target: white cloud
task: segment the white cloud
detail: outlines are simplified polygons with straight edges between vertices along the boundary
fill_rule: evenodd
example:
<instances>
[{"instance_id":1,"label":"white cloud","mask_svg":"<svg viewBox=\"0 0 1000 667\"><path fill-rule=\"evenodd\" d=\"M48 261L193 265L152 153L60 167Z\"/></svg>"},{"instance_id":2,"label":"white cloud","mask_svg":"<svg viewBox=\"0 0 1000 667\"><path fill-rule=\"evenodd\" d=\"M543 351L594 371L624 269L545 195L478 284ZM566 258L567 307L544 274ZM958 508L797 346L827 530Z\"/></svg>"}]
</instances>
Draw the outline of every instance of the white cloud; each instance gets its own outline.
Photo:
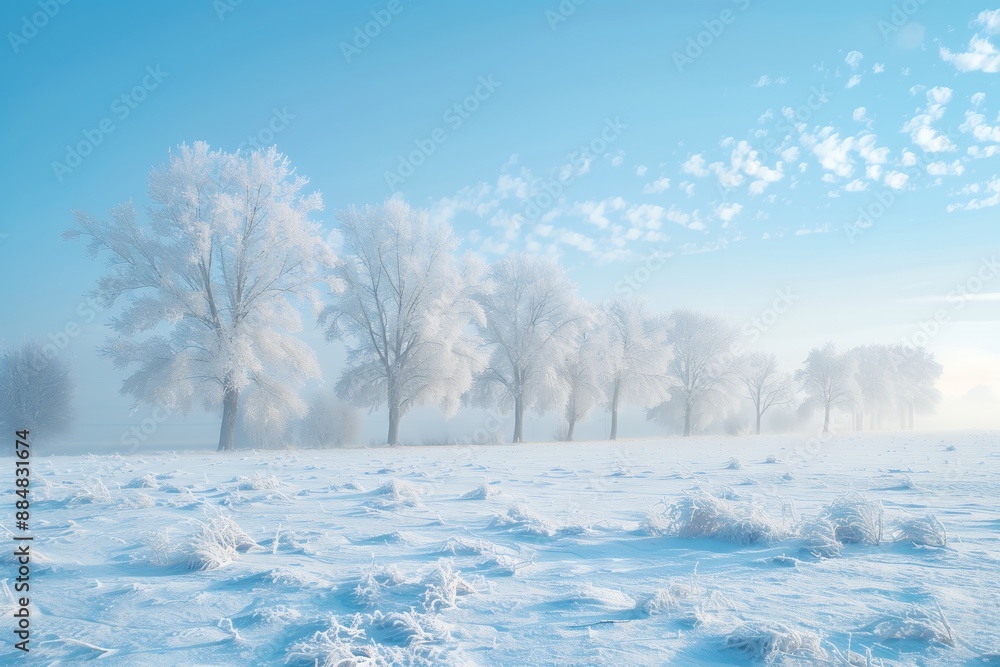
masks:
<instances>
[{"instance_id":1,"label":"white cloud","mask_svg":"<svg viewBox=\"0 0 1000 667\"><path fill-rule=\"evenodd\" d=\"M977 16L976 23L982 26L984 31L988 34L995 34L1000 33L1000 9L995 10L984 10Z\"/></svg>"},{"instance_id":2,"label":"white cloud","mask_svg":"<svg viewBox=\"0 0 1000 667\"><path fill-rule=\"evenodd\" d=\"M927 173L934 176L957 175L963 174L965 169L959 160L956 160L950 164L943 161L929 163L927 166Z\"/></svg>"},{"instance_id":3,"label":"white cloud","mask_svg":"<svg viewBox=\"0 0 1000 667\"><path fill-rule=\"evenodd\" d=\"M866 107L862 106L855 109L853 113L853 120L858 121L864 121L866 117Z\"/></svg>"},{"instance_id":4,"label":"white cloud","mask_svg":"<svg viewBox=\"0 0 1000 667\"><path fill-rule=\"evenodd\" d=\"M856 70L864 56L861 52L854 50L847 54L845 61L850 67L852 70Z\"/></svg>"},{"instance_id":5,"label":"white cloud","mask_svg":"<svg viewBox=\"0 0 1000 667\"><path fill-rule=\"evenodd\" d=\"M688 214L673 206L672 206L665 216L667 220L684 227L697 231L703 231L707 228L699 216L699 211L695 210L692 214Z\"/></svg>"},{"instance_id":6,"label":"white cloud","mask_svg":"<svg viewBox=\"0 0 1000 667\"><path fill-rule=\"evenodd\" d=\"M971 158L976 159L990 158L1000 153L1000 145L992 145L983 147L977 146L972 146L968 148L967 153Z\"/></svg>"},{"instance_id":7,"label":"white cloud","mask_svg":"<svg viewBox=\"0 0 1000 667\"><path fill-rule=\"evenodd\" d=\"M948 212L952 212L958 210L974 210L996 206L1000 203L1000 176L994 176L991 180L983 184L982 189L984 193L992 193L989 197L975 198L964 204L952 204L947 207ZM970 189L966 192L971 192L978 191L978 187L975 191Z\"/></svg>"},{"instance_id":8,"label":"white cloud","mask_svg":"<svg viewBox=\"0 0 1000 667\"><path fill-rule=\"evenodd\" d=\"M909 132L913 143L924 151L933 153L954 151L957 147L947 136L938 132L932 125L943 117L946 107L952 96L952 89L945 87L933 87L926 92L927 106L904 124L903 130Z\"/></svg>"},{"instance_id":9,"label":"white cloud","mask_svg":"<svg viewBox=\"0 0 1000 667\"><path fill-rule=\"evenodd\" d=\"M839 133L834 132L832 127L827 126L816 135L803 134L801 138L803 146L809 149L815 154L824 170L831 172L840 177L846 178L852 175L854 169L850 155L851 150L855 147L855 137L847 137L841 140Z\"/></svg>"},{"instance_id":10,"label":"white cloud","mask_svg":"<svg viewBox=\"0 0 1000 667\"><path fill-rule=\"evenodd\" d=\"M982 104L985 99L985 93L981 92L977 92L971 96L970 100L974 107L978 107Z\"/></svg>"},{"instance_id":11,"label":"white cloud","mask_svg":"<svg viewBox=\"0 0 1000 667\"><path fill-rule=\"evenodd\" d=\"M964 133L970 134L978 141L982 143L1000 143L1000 126L992 126L988 124L984 115L971 111L966 111L966 119L960 127L960 130Z\"/></svg>"},{"instance_id":12,"label":"white cloud","mask_svg":"<svg viewBox=\"0 0 1000 667\"><path fill-rule=\"evenodd\" d=\"M849 89L855 87L859 85L861 81L862 76L856 74L851 76L848 82L845 87L845 88Z\"/></svg>"},{"instance_id":13,"label":"white cloud","mask_svg":"<svg viewBox=\"0 0 1000 667\"><path fill-rule=\"evenodd\" d=\"M873 180L879 180L883 172L883 168L879 165L875 164L866 167L866 177Z\"/></svg>"},{"instance_id":14,"label":"white cloud","mask_svg":"<svg viewBox=\"0 0 1000 667\"><path fill-rule=\"evenodd\" d=\"M628 209L624 217L631 223L633 228L638 229L659 229L667 211L662 206L647 204L641 204L643 205L633 206Z\"/></svg>"},{"instance_id":15,"label":"white cloud","mask_svg":"<svg viewBox=\"0 0 1000 667\"><path fill-rule=\"evenodd\" d=\"M939 53L943 61L953 64L960 71L966 72L973 71L981 71L987 73L993 73L1000 72L1000 53L992 43L986 38L976 35L970 40L968 52L953 53L945 47L941 47Z\"/></svg>"},{"instance_id":16,"label":"white cloud","mask_svg":"<svg viewBox=\"0 0 1000 667\"><path fill-rule=\"evenodd\" d=\"M696 187L694 183L688 181L684 181L679 184L679 189L685 193L688 197L692 197L695 193L695 189Z\"/></svg>"},{"instance_id":17,"label":"white cloud","mask_svg":"<svg viewBox=\"0 0 1000 667\"><path fill-rule=\"evenodd\" d=\"M890 171L885 174L884 181L885 185L893 189L898 190L903 189L906 185L909 179L909 175L903 172L895 171Z\"/></svg>"},{"instance_id":18,"label":"white cloud","mask_svg":"<svg viewBox=\"0 0 1000 667\"><path fill-rule=\"evenodd\" d=\"M682 164L682 171L685 173L691 174L697 177L705 177L709 172L705 168L705 158L700 154L695 154L690 156L688 160Z\"/></svg>"},{"instance_id":19,"label":"white cloud","mask_svg":"<svg viewBox=\"0 0 1000 667\"><path fill-rule=\"evenodd\" d=\"M742 209L742 205L738 203L731 203L727 204L721 204L715 209L715 213L718 218L726 223L731 222Z\"/></svg>"},{"instance_id":20,"label":"white cloud","mask_svg":"<svg viewBox=\"0 0 1000 667\"><path fill-rule=\"evenodd\" d=\"M902 154L901 163L904 166L912 166L916 165L917 161L917 157L915 153L908 151L904 149Z\"/></svg>"},{"instance_id":21,"label":"white cloud","mask_svg":"<svg viewBox=\"0 0 1000 667\"><path fill-rule=\"evenodd\" d=\"M637 176L642 177L647 173L647 167L643 165L639 165L638 167L637 165L636 172Z\"/></svg>"},{"instance_id":22,"label":"white cloud","mask_svg":"<svg viewBox=\"0 0 1000 667\"><path fill-rule=\"evenodd\" d=\"M791 146L781 152L782 160L787 162L791 162L795 161L799 158L800 152L799 148L796 146Z\"/></svg>"},{"instance_id":23,"label":"white cloud","mask_svg":"<svg viewBox=\"0 0 1000 667\"><path fill-rule=\"evenodd\" d=\"M496 188L496 194L502 198L513 196L518 199L525 199L528 194L528 184L524 179L506 174L501 174L498 180Z\"/></svg>"},{"instance_id":24,"label":"white cloud","mask_svg":"<svg viewBox=\"0 0 1000 667\"><path fill-rule=\"evenodd\" d=\"M873 74L878 74L884 72L885 68L883 63L877 63L873 66L872 71Z\"/></svg>"},{"instance_id":25,"label":"white cloud","mask_svg":"<svg viewBox=\"0 0 1000 667\"><path fill-rule=\"evenodd\" d=\"M612 158L611 163L613 167L619 167L623 164L625 155L623 151L619 150L617 154Z\"/></svg>"},{"instance_id":26,"label":"white cloud","mask_svg":"<svg viewBox=\"0 0 1000 667\"><path fill-rule=\"evenodd\" d=\"M666 177L662 177L650 183L645 184L642 190L643 194L650 194L661 193L668 189L670 185L670 179Z\"/></svg>"},{"instance_id":27,"label":"white cloud","mask_svg":"<svg viewBox=\"0 0 1000 667\"><path fill-rule=\"evenodd\" d=\"M845 191L850 192L858 192L862 191L867 190L868 186L867 184L859 179L855 179L847 184L844 188Z\"/></svg>"}]
</instances>

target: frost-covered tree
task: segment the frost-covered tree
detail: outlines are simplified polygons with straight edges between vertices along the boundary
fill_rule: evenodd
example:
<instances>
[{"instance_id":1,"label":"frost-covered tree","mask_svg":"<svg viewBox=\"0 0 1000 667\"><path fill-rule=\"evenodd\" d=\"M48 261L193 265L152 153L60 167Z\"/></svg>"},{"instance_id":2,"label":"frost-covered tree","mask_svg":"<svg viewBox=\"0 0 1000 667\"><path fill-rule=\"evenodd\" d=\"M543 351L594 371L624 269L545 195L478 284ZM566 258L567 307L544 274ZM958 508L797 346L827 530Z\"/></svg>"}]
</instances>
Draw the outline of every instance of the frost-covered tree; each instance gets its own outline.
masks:
<instances>
[{"instance_id":1,"label":"frost-covered tree","mask_svg":"<svg viewBox=\"0 0 1000 667\"><path fill-rule=\"evenodd\" d=\"M300 425L300 435L302 444L313 447L339 447L359 444L361 417L356 409L340 401L332 392L324 391L316 394L310 402L308 411Z\"/></svg>"},{"instance_id":2,"label":"frost-covered tree","mask_svg":"<svg viewBox=\"0 0 1000 667\"><path fill-rule=\"evenodd\" d=\"M821 406L824 411L823 433L829 432L830 414L832 408L849 404L855 400L855 389L853 381L854 360L850 352L839 353L832 342L828 342L823 347L811 349L802 368L796 371L796 379L811 401Z\"/></svg>"},{"instance_id":3,"label":"frost-covered tree","mask_svg":"<svg viewBox=\"0 0 1000 667\"><path fill-rule=\"evenodd\" d=\"M485 312L486 320L480 331L490 354L487 367L476 379L472 400L483 406L500 406L514 411L513 443L523 442L524 413L526 409L544 410L565 405L569 385L559 370L560 361L566 358L583 315L573 286L569 283L560 267L553 261L522 254L512 254L495 262L491 267L477 297Z\"/></svg>"},{"instance_id":4,"label":"frost-covered tree","mask_svg":"<svg viewBox=\"0 0 1000 667\"><path fill-rule=\"evenodd\" d=\"M613 300L603 305L603 346L608 378L608 404L611 414L610 440L617 440L619 406L626 404L636 404L648 409L669 400L671 381L668 377L672 355L671 347L667 340L669 329L669 317L648 313L646 303L639 298Z\"/></svg>"},{"instance_id":5,"label":"frost-covered tree","mask_svg":"<svg viewBox=\"0 0 1000 667\"><path fill-rule=\"evenodd\" d=\"M99 281L94 294L108 309L119 302L122 309L109 325L116 334L101 351L119 368L132 369L120 392L169 411L188 413L197 398L206 409L223 411L218 450L230 451L238 413L247 427L279 432L288 419L303 415L307 407L295 389L304 379L320 375L313 350L293 334L302 329L297 303L316 299L314 284L320 267L331 264L333 258L310 214L323 206L319 193L303 194L308 179L295 174L288 160L273 148L234 154L211 150L207 144L181 145L164 166L152 170L148 177L148 223L143 223L131 203L115 208L106 222L77 212L78 229L66 233L67 237L87 236L92 257L106 252L108 271Z\"/></svg>"},{"instance_id":6,"label":"frost-covered tree","mask_svg":"<svg viewBox=\"0 0 1000 667\"><path fill-rule=\"evenodd\" d=\"M677 405L661 404L648 413L649 417L665 423L672 412L679 410L683 413L684 427L683 436L690 436L693 424L693 418L699 409L706 405L717 407L726 402L731 385L734 358L730 349L738 334L736 329L722 318L679 308L671 314L667 341L672 347L673 355L668 366L668 373L675 386L670 389L672 401L679 401Z\"/></svg>"},{"instance_id":7,"label":"frost-covered tree","mask_svg":"<svg viewBox=\"0 0 1000 667\"><path fill-rule=\"evenodd\" d=\"M73 390L69 364L55 355L48 355L39 343L27 342L18 347L5 350L0 360L0 425L8 435L15 431L28 430L32 439L39 440L63 433L69 429L74 415L72 406Z\"/></svg>"},{"instance_id":8,"label":"frost-covered tree","mask_svg":"<svg viewBox=\"0 0 1000 667\"><path fill-rule=\"evenodd\" d=\"M871 427L875 427L876 420L883 411L891 406L895 389L893 381L893 360L891 350L888 346L879 343L853 348L850 353L854 360L854 380L857 391L858 413L857 428L863 430L866 413L870 415Z\"/></svg>"},{"instance_id":9,"label":"frost-covered tree","mask_svg":"<svg viewBox=\"0 0 1000 667\"><path fill-rule=\"evenodd\" d=\"M485 356L472 326L485 324L482 308L471 296L481 270L474 258L468 256L463 266L454 255L459 242L448 225L429 222L426 211L415 210L401 200L391 199L380 205L348 209L338 215L346 255L336 272L345 290L323 311L320 321L326 326L327 340L346 339L348 343L347 363L336 386L338 394L351 404L372 409L383 406L388 407L388 445L398 445L400 421L414 405L437 403L450 415L461 405L461 397L471 386L474 377L485 365Z\"/></svg>"},{"instance_id":10,"label":"frost-covered tree","mask_svg":"<svg viewBox=\"0 0 1000 667\"><path fill-rule=\"evenodd\" d=\"M787 405L793 401L794 395L791 377L779 371L776 354L748 353L739 358L736 365L739 381L743 384L744 394L753 404L755 412L755 434L760 435L762 417L768 409L774 406Z\"/></svg>"},{"instance_id":11,"label":"frost-covered tree","mask_svg":"<svg viewBox=\"0 0 1000 667\"><path fill-rule=\"evenodd\" d=\"M582 318L559 370L567 382L567 398L565 412L567 427L564 440L571 442L574 438L576 423L586 417L591 409L605 400L606 370L604 352L605 340L601 333L596 317L597 313L588 313L588 317Z\"/></svg>"},{"instance_id":12,"label":"frost-covered tree","mask_svg":"<svg viewBox=\"0 0 1000 667\"><path fill-rule=\"evenodd\" d=\"M895 395L903 428L914 429L914 412L930 413L941 400L940 392L935 385L943 370L932 354L922 347L911 347L903 345L895 345L890 349L893 360L893 382Z\"/></svg>"}]
</instances>

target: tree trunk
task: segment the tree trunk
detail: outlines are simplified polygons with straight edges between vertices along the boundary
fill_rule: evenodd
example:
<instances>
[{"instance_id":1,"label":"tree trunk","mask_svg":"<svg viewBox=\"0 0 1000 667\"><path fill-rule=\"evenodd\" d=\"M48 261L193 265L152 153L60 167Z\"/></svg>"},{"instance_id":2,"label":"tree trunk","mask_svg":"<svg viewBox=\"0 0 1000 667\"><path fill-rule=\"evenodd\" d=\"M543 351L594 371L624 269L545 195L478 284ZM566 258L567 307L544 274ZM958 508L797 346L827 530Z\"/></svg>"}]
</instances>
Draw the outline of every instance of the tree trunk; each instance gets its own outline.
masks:
<instances>
[{"instance_id":1,"label":"tree trunk","mask_svg":"<svg viewBox=\"0 0 1000 667\"><path fill-rule=\"evenodd\" d=\"M691 432L691 419L692 405L686 405L685 408L684 431L684 436L686 437L690 436Z\"/></svg>"},{"instance_id":2,"label":"tree trunk","mask_svg":"<svg viewBox=\"0 0 1000 667\"><path fill-rule=\"evenodd\" d=\"M514 431L512 441L514 443L523 443L523 405L521 397L515 397L514 418Z\"/></svg>"},{"instance_id":3,"label":"tree trunk","mask_svg":"<svg viewBox=\"0 0 1000 667\"><path fill-rule=\"evenodd\" d=\"M908 413L909 420L908 427L909 425L909 430L913 430L914 426L914 408L912 402L908 405L909 411L909 415Z\"/></svg>"},{"instance_id":4,"label":"tree trunk","mask_svg":"<svg viewBox=\"0 0 1000 667\"><path fill-rule=\"evenodd\" d=\"M761 429L761 413L757 410L756 417L756 435L760 435Z\"/></svg>"},{"instance_id":5,"label":"tree trunk","mask_svg":"<svg viewBox=\"0 0 1000 667\"><path fill-rule=\"evenodd\" d=\"M228 389L224 395L223 408L223 415L218 447L216 451L223 452L232 451L238 407L239 391L234 389Z\"/></svg>"},{"instance_id":6,"label":"tree trunk","mask_svg":"<svg viewBox=\"0 0 1000 667\"><path fill-rule=\"evenodd\" d=\"M824 420L823 433L829 433L830 411L830 406L826 404L825 409L825 415Z\"/></svg>"},{"instance_id":7,"label":"tree trunk","mask_svg":"<svg viewBox=\"0 0 1000 667\"><path fill-rule=\"evenodd\" d=\"M576 419L571 417L568 424L568 428L566 438L566 442L572 442L574 439L574 434Z\"/></svg>"},{"instance_id":8,"label":"tree trunk","mask_svg":"<svg viewBox=\"0 0 1000 667\"><path fill-rule=\"evenodd\" d=\"M864 424L864 410L862 409L859 414L858 422L858 430L859 432L863 432Z\"/></svg>"},{"instance_id":9,"label":"tree trunk","mask_svg":"<svg viewBox=\"0 0 1000 667\"><path fill-rule=\"evenodd\" d=\"M619 390L619 384L616 383L612 399L611 408L611 413L612 417L610 435L610 440L617 440L618 422L618 412Z\"/></svg>"},{"instance_id":10,"label":"tree trunk","mask_svg":"<svg viewBox=\"0 0 1000 667\"><path fill-rule=\"evenodd\" d=\"M397 446L399 442L398 434L399 430L399 425L401 418L398 407L390 407L389 412L389 421L387 439L387 444L390 446Z\"/></svg>"}]
</instances>

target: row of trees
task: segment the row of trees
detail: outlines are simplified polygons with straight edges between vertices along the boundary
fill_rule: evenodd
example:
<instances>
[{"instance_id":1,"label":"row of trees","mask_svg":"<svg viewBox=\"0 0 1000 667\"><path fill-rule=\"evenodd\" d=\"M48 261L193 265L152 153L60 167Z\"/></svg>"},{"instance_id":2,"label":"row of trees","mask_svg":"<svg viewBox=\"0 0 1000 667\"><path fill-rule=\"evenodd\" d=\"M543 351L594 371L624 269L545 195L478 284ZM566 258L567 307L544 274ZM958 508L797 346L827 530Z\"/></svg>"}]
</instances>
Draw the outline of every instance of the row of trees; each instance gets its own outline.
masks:
<instances>
[{"instance_id":1,"label":"row of trees","mask_svg":"<svg viewBox=\"0 0 1000 667\"><path fill-rule=\"evenodd\" d=\"M474 254L457 255L460 242L449 227L398 200L339 213L340 259L309 215L323 205L318 194L303 194L306 183L274 149L232 155L199 143L182 147L149 176L149 223L141 224L133 206L119 207L105 222L77 213L78 228L66 235L88 237L90 254L106 253L109 269L94 291L105 307L122 306L110 325L116 334L101 351L119 367L133 369L121 388L124 395L184 414L198 401L207 409L222 409L219 450L231 449L238 412L257 437L274 437L309 412L297 389L320 372L314 351L295 335L301 329L300 302L321 303L316 287L326 285L325 304L314 311L329 340L343 341L349 350L335 392L352 406L388 409L387 443L398 444L401 421L414 405L437 404L450 416L463 404L497 407L514 413L513 442L522 442L527 412L564 411L570 440L579 421L599 406L610 410L612 440L619 434L619 409L627 403L643 407L651 419L670 424L679 412L685 436L741 395L754 404L758 433L762 416L773 406L791 404L798 388L827 411L849 405L879 415L891 407L912 412L932 407L940 368L925 351L873 346L839 354L831 345L813 351L795 377L780 372L773 355L743 354L734 328L723 319L681 309L668 315L652 313L641 299L622 299L595 306L581 299L556 262L516 253L488 265Z\"/></svg>"}]
</instances>

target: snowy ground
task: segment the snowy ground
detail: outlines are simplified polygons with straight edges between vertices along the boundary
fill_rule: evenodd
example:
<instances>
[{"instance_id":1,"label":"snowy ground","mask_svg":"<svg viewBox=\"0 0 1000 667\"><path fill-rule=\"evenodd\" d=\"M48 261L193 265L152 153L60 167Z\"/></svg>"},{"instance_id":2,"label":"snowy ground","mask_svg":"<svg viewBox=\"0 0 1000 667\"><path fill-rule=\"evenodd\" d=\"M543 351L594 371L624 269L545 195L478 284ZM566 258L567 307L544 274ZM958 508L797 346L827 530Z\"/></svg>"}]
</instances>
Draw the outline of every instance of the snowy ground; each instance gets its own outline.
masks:
<instances>
[{"instance_id":1,"label":"snowy ground","mask_svg":"<svg viewBox=\"0 0 1000 667\"><path fill-rule=\"evenodd\" d=\"M32 574L33 664L75 664L102 657L105 665L394 664L739 665L771 660L793 664L849 664L871 664L968 665L1000 661L1000 433L838 435L810 448L805 437L699 438L636 442L242 453L36 458L32 514L38 559ZM947 546L918 546L894 539L902 523L932 513L947 532ZM910 523L910 539L933 545L941 535L935 522ZM5 627L0 663L12 658L10 627ZM870 545L877 531L878 502L885 508L882 540ZM11 600L1 593L3 622L11 626Z\"/></svg>"}]
</instances>

